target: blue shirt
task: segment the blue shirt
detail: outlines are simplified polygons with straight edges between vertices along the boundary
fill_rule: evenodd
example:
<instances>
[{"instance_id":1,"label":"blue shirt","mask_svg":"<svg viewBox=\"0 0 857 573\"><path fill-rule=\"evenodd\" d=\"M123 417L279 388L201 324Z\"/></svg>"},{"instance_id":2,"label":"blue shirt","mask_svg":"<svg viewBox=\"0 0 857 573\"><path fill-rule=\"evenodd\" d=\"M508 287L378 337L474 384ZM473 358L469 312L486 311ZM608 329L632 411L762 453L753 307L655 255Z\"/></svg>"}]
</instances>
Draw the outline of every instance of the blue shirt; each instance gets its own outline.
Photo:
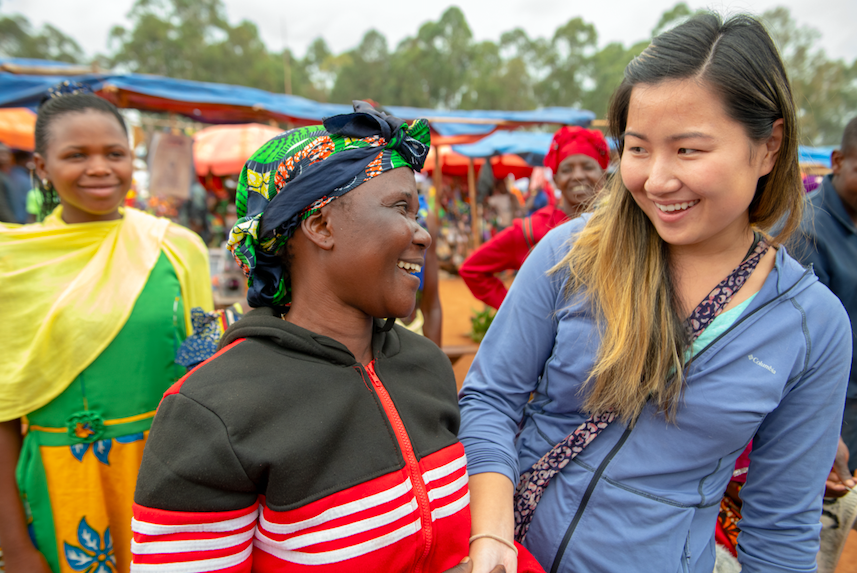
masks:
<instances>
[{"instance_id":1,"label":"blue shirt","mask_svg":"<svg viewBox=\"0 0 857 573\"><path fill-rule=\"evenodd\" d=\"M15 215L17 222L23 224L27 222L26 200L28 192L31 188L29 171L21 166L13 166L8 176L9 182L9 195L10 205Z\"/></svg>"},{"instance_id":2,"label":"blue shirt","mask_svg":"<svg viewBox=\"0 0 857 573\"><path fill-rule=\"evenodd\" d=\"M857 231L832 183L832 176L828 175L823 180L821 185L809 196L810 204L801 226L801 232L797 233L793 250L793 255L806 265L812 265L816 275L840 300L849 316L851 327L852 362L847 394L848 398L857 398L857 363L853 353L855 349L855 334L857 315Z\"/></svg>"}]
</instances>

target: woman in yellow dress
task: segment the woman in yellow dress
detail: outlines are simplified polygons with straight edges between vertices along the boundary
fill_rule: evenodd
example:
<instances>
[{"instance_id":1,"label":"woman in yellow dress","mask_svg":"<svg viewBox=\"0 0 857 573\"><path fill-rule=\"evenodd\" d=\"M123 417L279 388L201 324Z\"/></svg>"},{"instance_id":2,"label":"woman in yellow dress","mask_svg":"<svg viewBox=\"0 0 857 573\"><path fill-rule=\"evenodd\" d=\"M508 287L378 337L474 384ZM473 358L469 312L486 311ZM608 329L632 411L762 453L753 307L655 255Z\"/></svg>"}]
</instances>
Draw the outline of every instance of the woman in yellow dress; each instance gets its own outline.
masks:
<instances>
[{"instance_id":1,"label":"woman in yellow dress","mask_svg":"<svg viewBox=\"0 0 857 573\"><path fill-rule=\"evenodd\" d=\"M48 209L58 196L58 206L40 224L0 227L0 373L0 539L7 573L113 572L130 570L132 495L148 429L163 392L186 372L175 362L176 350L191 329L190 308L211 310L212 302L206 251L201 239L186 229L122 205L132 180L132 155L124 122L114 106L79 86L65 84L51 93L40 108L36 128L36 167Z\"/></svg>"}]
</instances>

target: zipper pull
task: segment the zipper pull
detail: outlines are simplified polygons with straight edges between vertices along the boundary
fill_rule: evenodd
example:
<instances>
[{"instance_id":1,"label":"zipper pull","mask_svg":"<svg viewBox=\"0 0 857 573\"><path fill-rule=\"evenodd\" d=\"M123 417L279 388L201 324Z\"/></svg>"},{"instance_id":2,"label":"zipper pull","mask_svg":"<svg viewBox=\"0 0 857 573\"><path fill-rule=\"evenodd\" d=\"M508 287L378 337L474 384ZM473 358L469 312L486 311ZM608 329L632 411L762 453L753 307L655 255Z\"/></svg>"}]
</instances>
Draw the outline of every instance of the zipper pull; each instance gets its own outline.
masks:
<instances>
[{"instance_id":1,"label":"zipper pull","mask_svg":"<svg viewBox=\"0 0 857 573\"><path fill-rule=\"evenodd\" d=\"M366 368L372 382L375 387L382 387L380 379L375 371L374 366L370 363Z\"/></svg>"}]
</instances>

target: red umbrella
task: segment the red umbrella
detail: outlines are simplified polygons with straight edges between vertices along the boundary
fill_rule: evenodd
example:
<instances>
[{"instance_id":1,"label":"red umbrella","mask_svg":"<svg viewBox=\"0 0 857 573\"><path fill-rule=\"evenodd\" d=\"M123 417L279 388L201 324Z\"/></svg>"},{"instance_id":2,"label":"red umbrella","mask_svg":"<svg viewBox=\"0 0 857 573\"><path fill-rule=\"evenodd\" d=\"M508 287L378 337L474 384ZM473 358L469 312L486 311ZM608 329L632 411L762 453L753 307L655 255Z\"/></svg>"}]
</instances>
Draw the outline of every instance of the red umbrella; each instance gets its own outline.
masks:
<instances>
[{"instance_id":1,"label":"red umbrella","mask_svg":"<svg viewBox=\"0 0 857 573\"><path fill-rule=\"evenodd\" d=\"M259 147L284 131L279 128L261 124L215 125L201 130L194 137L194 161L197 174L203 176L210 172L216 176L239 174L245 162Z\"/></svg>"},{"instance_id":2,"label":"red umbrella","mask_svg":"<svg viewBox=\"0 0 857 573\"><path fill-rule=\"evenodd\" d=\"M36 119L36 114L26 108L8 108L6 109L0 109L0 140L8 146L14 148L29 151L34 151L34 131Z\"/></svg>"},{"instance_id":3,"label":"red umbrella","mask_svg":"<svg viewBox=\"0 0 857 573\"><path fill-rule=\"evenodd\" d=\"M516 178L529 177L532 172L533 167L528 164L519 155L507 154L490 158L495 178L503 178L510 174ZM440 150L441 172L446 175L454 175L463 176L467 175L470 158L455 152L449 146L441 145ZM435 153L432 149L425 163L423 171L429 174L433 173L435 165ZM474 168L478 172L485 160L484 158L473 158Z\"/></svg>"}]
</instances>

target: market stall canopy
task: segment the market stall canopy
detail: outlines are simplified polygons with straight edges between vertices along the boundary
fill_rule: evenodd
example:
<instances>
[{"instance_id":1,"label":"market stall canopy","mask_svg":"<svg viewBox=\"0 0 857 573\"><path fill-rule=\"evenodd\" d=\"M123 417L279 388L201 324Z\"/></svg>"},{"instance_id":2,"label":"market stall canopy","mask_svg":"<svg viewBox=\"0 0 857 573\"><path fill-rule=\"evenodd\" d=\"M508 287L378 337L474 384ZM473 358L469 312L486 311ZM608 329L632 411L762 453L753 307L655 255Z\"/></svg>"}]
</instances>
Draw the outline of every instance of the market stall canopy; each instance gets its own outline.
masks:
<instances>
[{"instance_id":1,"label":"market stall canopy","mask_svg":"<svg viewBox=\"0 0 857 573\"><path fill-rule=\"evenodd\" d=\"M36 114L30 110L25 108L8 108L4 109L0 109L0 141L10 147L27 151L34 151L34 133L36 118Z\"/></svg>"},{"instance_id":2,"label":"market stall canopy","mask_svg":"<svg viewBox=\"0 0 857 573\"><path fill-rule=\"evenodd\" d=\"M491 156L490 160L495 178L503 178L510 174L516 178L527 177L531 175L533 166L517 155L511 154ZM457 153L453 149L458 146L443 146L439 149L442 175L463 176L467 175L471 158ZM435 153L431 152L427 158L422 173L433 174L435 169ZM472 158L475 169L477 173L485 161L484 157Z\"/></svg>"},{"instance_id":3,"label":"market stall canopy","mask_svg":"<svg viewBox=\"0 0 857 573\"><path fill-rule=\"evenodd\" d=\"M464 156L477 158L493 156L499 154L514 154L524 159L532 166L541 166L548 151L553 137L553 133L518 131L497 131L474 143L455 145L451 146L453 151ZM611 150L616 151L616 142L611 138L606 138Z\"/></svg>"},{"instance_id":4,"label":"market stall canopy","mask_svg":"<svg viewBox=\"0 0 857 573\"><path fill-rule=\"evenodd\" d=\"M475 143L458 145L452 145L452 151L467 157L488 157L499 154L514 154L521 157L532 166L541 166L548 151L553 135L549 133L518 131L498 131Z\"/></svg>"},{"instance_id":5,"label":"market stall canopy","mask_svg":"<svg viewBox=\"0 0 857 573\"><path fill-rule=\"evenodd\" d=\"M89 85L92 89L121 107L138 109L144 111L177 113L205 123L267 123L270 119L298 126L319 123L323 118L352 111L349 105L316 102L302 97L268 92L248 87L184 80L141 74L92 73L62 75L54 65L62 63L43 61L46 75L34 74L36 60L26 60L28 73L10 73L16 68L25 69L17 59L0 59L0 107L28 107L35 110L48 88L65 80L72 80ZM486 135L497 129L511 129L522 126L545 124L585 125L595 118L591 111L557 107L526 111L492 111L488 110L450 111L394 106L384 106L390 113L407 120L423 117L429 119L433 130L441 136Z\"/></svg>"},{"instance_id":6,"label":"market stall canopy","mask_svg":"<svg viewBox=\"0 0 857 573\"><path fill-rule=\"evenodd\" d=\"M214 126L203 129L195 134L193 151L195 168L198 175L203 176L210 173L216 176L239 174L245 162L259 147L283 131L279 128L260 124L239 124Z\"/></svg>"},{"instance_id":7,"label":"market stall canopy","mask_svg":"<svg viewBox=\"0 0 857 573\"><path fill-rule=\"evenodd\" d=\"M831 162L831 152L839 147L835 146L815 147L799 146L799 163L803 165L805 164L812 165L820 165L829 169L832 167Z\"/></svg>"},{"instance_id":8,"label":"market stall canopy","mask_svg":"<svg viewBox=\"0 0 857 573\"><path fill-rule=\"evenodd\" d=\"M7 72L17 74L52 75L76 75L97 72L97 66L84 66L65 62L26 58L0 58L0 72Z\"/></svg>"}]
</instances>

